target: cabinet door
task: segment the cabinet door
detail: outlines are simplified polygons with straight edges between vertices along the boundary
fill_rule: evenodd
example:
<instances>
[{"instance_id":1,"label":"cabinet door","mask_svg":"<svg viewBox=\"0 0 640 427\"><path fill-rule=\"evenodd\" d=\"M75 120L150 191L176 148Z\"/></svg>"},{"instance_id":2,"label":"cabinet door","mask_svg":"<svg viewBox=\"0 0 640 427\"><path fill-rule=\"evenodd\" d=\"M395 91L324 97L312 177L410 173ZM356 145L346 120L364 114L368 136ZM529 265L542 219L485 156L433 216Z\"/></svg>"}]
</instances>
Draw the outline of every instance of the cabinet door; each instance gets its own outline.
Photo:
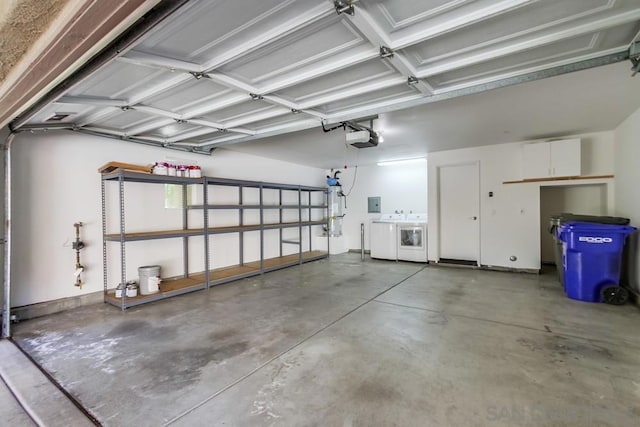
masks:
<instances>
[{"instance_id":1,"label":"cabinet door","mask_svg":"<svg viewBox=\"0 0 640 427\"><path fill-rule=\"evenodd\" d=\"M551 163L551 174L556 177L571 176L581 176L581 154L580 139L573 139L571 140L554 141L550 143Z\"/></svg>"},{"instance_id":2,"label":"cabinet door","mask_svg":"<svg viewBox=\"0 0 640 427\"><path fill-rule=\"evenodd\" d=\"M525 144L523 147L523 178L525 179L549 177L551 175L550 156L550 143L544 142L542 143L537 143Z\"/></svg>"}]
</instances>

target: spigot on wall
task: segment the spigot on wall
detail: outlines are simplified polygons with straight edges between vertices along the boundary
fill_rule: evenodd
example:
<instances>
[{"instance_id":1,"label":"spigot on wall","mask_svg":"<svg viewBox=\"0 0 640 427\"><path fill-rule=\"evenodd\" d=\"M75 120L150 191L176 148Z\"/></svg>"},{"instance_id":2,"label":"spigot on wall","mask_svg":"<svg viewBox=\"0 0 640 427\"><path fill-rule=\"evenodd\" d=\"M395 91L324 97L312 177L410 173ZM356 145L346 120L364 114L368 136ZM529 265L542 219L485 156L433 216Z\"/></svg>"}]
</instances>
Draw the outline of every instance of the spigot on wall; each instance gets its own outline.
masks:
<instances>
[{"instance_id":1,"label":"spigot on wall","mask_svg":"<svg viewBox=\"0 0 640 427\"><path fill-rule=\"evenodd\" d=\"M74 285L82 289L83 282L82 279L82 272L84 271L84 267L80 261L80 251L85 247L85 243L80 240L80 229L83 225L82 221L81 222L74 223L75 231L75 240L72 244L72 248L76 253L76 260L74 276L75 276L75 281Z\"/></svg>"}]
</instances>

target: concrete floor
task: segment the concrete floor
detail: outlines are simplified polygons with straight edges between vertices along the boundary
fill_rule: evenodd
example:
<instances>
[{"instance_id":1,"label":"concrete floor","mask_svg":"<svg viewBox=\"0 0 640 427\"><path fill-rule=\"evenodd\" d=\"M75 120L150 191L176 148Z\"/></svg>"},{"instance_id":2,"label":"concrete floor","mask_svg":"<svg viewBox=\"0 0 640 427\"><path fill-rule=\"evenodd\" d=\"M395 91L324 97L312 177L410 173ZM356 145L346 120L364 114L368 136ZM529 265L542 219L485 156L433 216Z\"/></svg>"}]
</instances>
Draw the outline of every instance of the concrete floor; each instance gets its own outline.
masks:
<instances>
[{"instance_id":1,"label":"concrete floor","mask_svg":"<svg viewBox=\"0 0 640 427\"><path fill-rule=\"evenodd\" d=\"M471 426L637 426L640 415L640 311L634 306L617 307L566 300L554 275L515 274L378 261L360 262L359 255L346 254L140 307L122 313L110 305L94 305L20 323L14 329L14 339L105 425L156 425L401 426L450 425Z\"/></svg>"}]
</instances>

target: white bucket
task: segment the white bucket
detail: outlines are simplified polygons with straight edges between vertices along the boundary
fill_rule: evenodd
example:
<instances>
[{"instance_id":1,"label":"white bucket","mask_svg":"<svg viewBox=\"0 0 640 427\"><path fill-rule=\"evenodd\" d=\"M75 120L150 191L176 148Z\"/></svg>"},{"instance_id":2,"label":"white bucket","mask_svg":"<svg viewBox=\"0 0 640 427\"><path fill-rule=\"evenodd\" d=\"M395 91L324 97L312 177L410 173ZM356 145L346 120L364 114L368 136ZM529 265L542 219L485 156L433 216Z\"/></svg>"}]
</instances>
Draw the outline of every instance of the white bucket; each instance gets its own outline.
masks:
<instances>
[{"instance_id":1,"label":"white bucket","mask_svg":"<svg viewBox=\"0 0 640 427\"><path fill-rule=\"evenodd\" d=\"M153 265L151 266L143 266L138 268L139 278L139 290L141 295L146 295L153 294L159 292L159 285L161 281L160 277L160 273L161 267L157 265Z\"/></svg>"}]
</instances>

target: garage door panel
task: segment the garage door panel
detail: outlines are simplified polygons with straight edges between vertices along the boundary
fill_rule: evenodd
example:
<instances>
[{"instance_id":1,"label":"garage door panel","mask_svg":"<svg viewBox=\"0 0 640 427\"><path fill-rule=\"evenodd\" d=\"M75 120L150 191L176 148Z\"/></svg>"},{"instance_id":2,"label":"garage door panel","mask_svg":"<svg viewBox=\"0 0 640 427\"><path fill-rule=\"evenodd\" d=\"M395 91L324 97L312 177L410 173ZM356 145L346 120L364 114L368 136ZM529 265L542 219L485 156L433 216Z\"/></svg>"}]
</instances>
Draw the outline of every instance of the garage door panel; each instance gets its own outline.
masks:
<instances>
[{"instance_id":1,"label":"garage door panel","mask_svg":"<svg viewBox=\"0 0 640 427\"><path fill-rule=\"evenodd\" d=\"M283 74L310 64L317 64L323 61L331 60L334 55L344 52L353 47L364 44L372 46L345 20L338 16L332 16L324 20L272 43L238 60L230 62L220 69L223 73L253 85L259 85L274 79Z\"/></svg>"},{"instance_id":2,"label":"garage door panel","mask_svg":"<svg viewBox=\"0 0 640 427\"><path fill-rule=\"evenodd\" d=\"M449 86L502 75L506 73L515 73L541 67L549 66L553 63L570 60L578 56L593 55L606 50L620 47L620 43L627 39L629 34L637 32L640 28L639 24L634 23L624 27L620 27L613 30L589 34L571 38L514 54L464 67L429 77L429 81L437 88L443 88Z\"/></svg>"},{"instance_id":3,"label":"garage door panel","mask_svg":"<svg viewBox=\"0 0 640 427\"><path fill-rule=\"evenodd\" d=\"M262 0L258 2L247 0L214 0L208 1L193 2L177 17L158 28L142 42L142 50L159 55L196 62L201 64L231 49L236 49L254 38L262 36L274 27L296 19L302 13L318 6L318 2L311 0L286 1L276 0Z\"/></svg>"},{"instance_id":4,"label":"garage door panel","mask_svg":"<svg viewBox=\"0 0 640 427\"><path fill-rule=\"evenodd\" d=\"M175 137L182 134L204 128L201 126L197 126L186 123L173 123L145 133L141 136L150 136L158 138L170 138Z\"/></svg>"},{"instance_id":5,"label":"garage door panel","mask_svg":"<svg viewBox=\"0 0 640 427\"><path fill-rule=\"evenodd\" d=\"M201 79L199 80L193 79L185 83L174 87L144 101L145 105L151 106L165 110L179 113L183 113L191 108L210 101L223 98L227 95L231 94L232 90L224 86L215 83L208 79Z\"/></svg>"},{"instance_id":6,"label":"garage door panel","mask_svg":"<svg viewBox=\"0 0 640 427\"><path fill-rule=\"evenodd\" d=\"M310 119L305 115L297 114L290 113L272 118L258 121L248 124L245 127L251 130L258 131L275 128L276 127L292 127L296 124L302 121ZM310 120L315 120L319 127L320 123L320 119L312 119Z\"/></svg>"},{"instance_id":7,"label":"garage door panel","mask_svg":"<svg viewBox=\"0 0 640 427\"><path fill-rule=\"evenodd\" d=\"M121 111L95 122L95 126L103 128L118 129L127 129L149 123L158 119L155 116L135 110L129 110L127 111Z\"/></svg>"},{"instance_id":8,"label":"garage door panel","mask_svg":"<svg viewBox=\"0 0 640 427\"><path fill-rule=\"evenodd\" d=\"M378 1L369 1L361 5L384 31L392 35L397 34L408 28L412 31L416 25L425 26L434 25L477 9L489 1L484 0L475 2L468 0L425 0L421 1L407 0L380 0Z\"/></svg>"},{"instance_id":9,"label":"garage door panel","mask_svg":"<svg viewBox=\"0 0 640 427\"><path fill-rule=\"evenodd\" d=\"M544 30L549 31L552 27L575 19L588 17L592 19L594 15L602 15L602 11L612 11L611 2L607 0L589 0L569 2L562 2L545 0L537 2L494 17L426 41L405 50L412 59L415 66L423 66L448 57L454 57L469 51L473 52L477 47L507 39L512 39L527 33L540 32Z\"/></svg>"},{"instance_id":10,"label":"garage door panel","mask_svg":"<svg viewBox=\"0 0 640 427\"><path fill-rule=\"evenodd\" d=\"M399 99L411 95L415 95L419 92L411 86L406 85L402 85L368 93L353 97L321 105L317 109L325 113L330 114L345 110L363 106L375 102L390 102L395 99Z\"/></svg>"},{"instance_id":11,"label":"garage door panel","mask_svg":"<svg viewBox=\"0 0 640 427\"><path fill-rule=\"evenodd\" d=\"M279 107L276 107L263 101L253 101L247 96L248 101L226 108L223 110L213 112L199 116L204 119L216 122L222 122L240 119L270 111Z\"/></svg>"},{"instance_id":12,"label":"garage door panel","mask_svg":"<svg viewBox=\"0 0 640 427\"><path fill-rule=\"evenodd\" d=\"M118 60L110 64L99 71L92 77L71 90L67 95L74 96L102 97L113 99L117 99L122 97L127 98L136 93L140 93L146 90L159 86L176 76L168 70L165 70Z\"/></svg>"},{"instance_id":13,"label":"garage door panel","mask_svg":"<svg viewBox=\"0 0 640 427\"><path fill-rule=\"evenodd\" d=\"M358 84L370 82L394 75L399 75L396 70L387 63L376 57L375 59L361 63L351 67L328 74L308 82L283 89L279 94L297 102L302 102L314 97L348 88Z\"/></svg>"}]
</instances>

